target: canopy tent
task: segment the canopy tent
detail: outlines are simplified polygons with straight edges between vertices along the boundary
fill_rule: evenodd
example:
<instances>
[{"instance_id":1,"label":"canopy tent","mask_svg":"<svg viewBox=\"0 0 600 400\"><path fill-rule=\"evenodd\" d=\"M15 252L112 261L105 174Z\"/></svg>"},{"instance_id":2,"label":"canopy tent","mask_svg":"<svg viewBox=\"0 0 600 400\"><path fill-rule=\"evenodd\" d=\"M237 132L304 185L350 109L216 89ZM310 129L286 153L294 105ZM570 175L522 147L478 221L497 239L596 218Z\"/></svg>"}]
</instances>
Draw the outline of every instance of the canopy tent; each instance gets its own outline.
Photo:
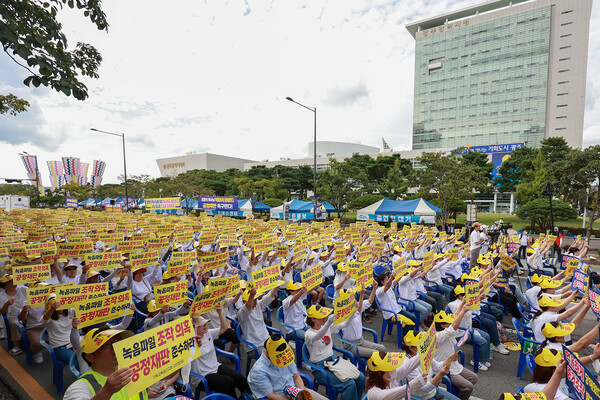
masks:
<instances>
[{"instance_id":1,"label":"canopy tent","mask_svg":"<svg viewBox=\"0 0 600 400\"><path fill-rule=\"evenodd\" d=\"M357 220L366 220L371 219L382 222L392 221L393 222L407 223L416 222L435 223L435 216L441 212L441 209L421 198L407 201L398 201L385 198L373 204L357 211Z\"/></svg>"},{"instance_id":2,"label":"canopy tent","mask_svg":"<svg viewBox=\"0 0 600 400\"><path fill-rule=\"evenodd\" d=\"M289 209L287 219L314 219L314 212L313 203L310 201L302 201L294 198L289 204ZM321 215L317 215L317 219L322 219L326 218L326 213L335 212L337 211L331 203L323 201L320 210ZM270 214L271 218L284 219L284 205L272 208L271 207Z\"/></svg>"},{"instance_id":3,"label":"canopy tent","mask_svg":"<svg viewBox=\"0 0 600 400\"><path fill-rule=\"evenodd\" d=\"M198 209L198 199L196 198L187 198L182 201L181 200L181 205L182 209L188 209L193 210Z\"/></svg>"},{"instance_id":4,"label":"canopy tent","mask_svg":"<svg viewBox=\"0 0 600 400\"><path fill-rule=\"evenodd\" d=\"M88 199L80 204L80 205L83 203L83 206L87 207L91 207L99 205L103 204L102 203L102 199L100 198L95 199L93 198L88 198Z\"/></svg>"}]
</instances>

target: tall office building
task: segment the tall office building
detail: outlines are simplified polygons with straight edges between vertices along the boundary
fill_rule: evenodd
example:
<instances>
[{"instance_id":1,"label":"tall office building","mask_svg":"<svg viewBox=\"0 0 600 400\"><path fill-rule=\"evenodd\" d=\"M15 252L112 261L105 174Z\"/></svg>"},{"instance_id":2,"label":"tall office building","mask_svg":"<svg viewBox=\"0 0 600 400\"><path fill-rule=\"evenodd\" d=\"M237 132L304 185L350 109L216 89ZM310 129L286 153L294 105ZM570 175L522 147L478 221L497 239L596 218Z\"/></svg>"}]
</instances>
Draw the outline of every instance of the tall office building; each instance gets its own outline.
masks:
<instances>
[{"instance_id":1,"label":"tall office building","mask_svg":"<svg viewBox=\"0 0 600 400\"><path fill-rule=\"evenodd\" d=\"M563 136L572 147L581 147L582 142L589 29L592 0L493 0L482 4L410 24L406 27L416 41L413 128L413 149L448 148L469 145L516 143L537 147L544 137Z\"/></svg>"}]
</instances>

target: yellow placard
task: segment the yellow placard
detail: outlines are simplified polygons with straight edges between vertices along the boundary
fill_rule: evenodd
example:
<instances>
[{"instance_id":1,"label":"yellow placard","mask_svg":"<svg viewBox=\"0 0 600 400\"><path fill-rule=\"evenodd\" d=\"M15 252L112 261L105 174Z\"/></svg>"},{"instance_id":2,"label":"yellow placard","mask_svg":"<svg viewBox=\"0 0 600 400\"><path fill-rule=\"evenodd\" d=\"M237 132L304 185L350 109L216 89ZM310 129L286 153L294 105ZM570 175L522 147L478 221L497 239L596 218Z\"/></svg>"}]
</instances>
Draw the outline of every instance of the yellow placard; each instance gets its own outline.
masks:
<instances>
[{"instance_id":1,"label":"yellow placard","mask_svg":"<svg viewBox=\"0 0 600 400\"><path fill-rule=\"evenodd\" d=\"M429 371L433 358L434 353L436 346L436 337L435 324L431 324L430 328L428 329L426 333L422 333L419 337L418 344L417 346L420 360L421 368L422 371Z\"/></svg>"},{"instance_id":2,"label":"yellow placard","mask_svg":"<svg viewBox=\"0 0 600 400\"><path fill-rule=\"evenodd\" d=\"M280 263L272 266L266 267L252 272L252 281L253 281L251 286L255 289L257 293L263 293L268 291L280 285Z\"/></svg>"},{"instance_id":3,"label":"yellow placard","mask_svg":"<svg viewBox=\"0 0 600 400\"><path fill-rule=\"evenodd\" d=\"M154 250L164 250L168 248L169 246L169 240L168 235L164 237L152 238L147 239L147 248L149 251Z\"/></svg>"},{"instance_id":4,"label":"yellow placard","mask_svg":"<svg viewBox=\"0 0 600 400\"><path fill-rule=\"evenodd\" d=\"M44 307L46 298L48 294L55 293L58 287L71 286L75 285L75 282L71 282L67 283L54 285L42 286L31 288L26 289L27 303L31 308Z\"/></svg>"},{"instance_id":5,"label":"yellow placard","mask_svg":"<svg viewBox=\"0 0 600 400\"><path fill-rule=\"evenodd\" d=\"M334 304L334 314L336 318L334 324L335 325L339 324L346 321L353 315L356 310L356 306L357 302L353 294L348 296L340 297L336 298Z\"/></svg>"},{"instance_id":6,"label":"yellow placard","mask_svg":"<svg viewBox=\"0 0 600 400\"><path fill-rule=\"evenodd\" d=\"M361 265L361 266L357 272L356 282L356 286L358 290L362 290L364 288L371 286L373 283L373 267L371 262Z\"/></svg>"},{"instance_id":7,"label":"yellow placard","mask_svg":"<svg viewBox=\"0 0 600 400\"><path fill-rule=\"evenodd\" d=\"M479 283L475 280L468 279L464 281L465 297L466 303L471 311L478 310L480 307Z\"/></svg>"},{"instance_id":8,"label":"yellow placard","mask_svg":"<svg viewBox=\"0 0 600 400\"><path fill-rule=\"evenodd\" d=\"M507 255L503 255L501 258L501 267L506 270L510 269L516 266L518 262L511 257Z\"/></svg>"},{"instance_id":9,"label":"yellow placard","mask_svg":"<svg viewBox=\"0 0 600 400\"><path fill-rule=\"evenodd\" d=\"M196 296L190 308L189 313L190 316L195 314L202 315L214 309L219 305L222 304L228 294L229 288L225 287L221 287L219 288L206 290Z\"/></svg>"},{"instance_id":10,"label":"yellow placard","mask_svg":"<svg viewBox=\"0 0 600 400\"><path fill-rule=\"evenodd\" d=\"M447 250L447 254L451 257L449 257L449 261L457 261L458 259L458 250L460 250L456 247L454 247Z\"/></svg>"},{"instance_id":11,"label":"yellow placard","mask_svg":"<svg viewBox=\"0 0 600 400\"><path fill-rule=\"evenodd\" d=\"M100 298L90 299L76 303L73 307L76 315L80 322L79 328L83 328L89 326L103 323L132 313L131 307L132 295L130 290L124 292L120 292L112 295L105 295Z\"/></svg>"},{"instance_id":12,"label":"yellow placard","mask_svg":"<svg viewBox=\"0 0 600 400\"><path fill-rule=\"evenodd\" d=\"M121 252L103 252L101 253L89 253L84 256L85 264L89 267L89 271L94 271L107 270L111 269L118 268L120 265L122 254Z\"/></svg>"},{"instance_id":13,"label":"yellow placard","mask_svg":"<svg viewBox=\"0 0 600 400\"><path fill-rule=\"evenodd\" d=\"M66 242L57 244L57 254L62 257L75 258L79 257L83 257L84 255L93 251L93 241L81 241L83 242L66 243Z\"/></svg>"},{"instance_id":14,"label":"yellow placard","mask_svg":"<svg viewBox=\"0 0 600 400\"><path fill-rule=\"evenodd\" d=\"M567 266L565 272L565 276L568 277L572 277L576 269L578 268L580 260L577 258L570 258L568 261Z\"/></svg>"},{"instance_id":15,"label":"yellow placard","mask_svg":"<svg viewBox=\"0 0 600 400\"><path fill-rule=\"evenodd\" d=\"M12 266L13 282L14 285L30 283L37 281L44 281L50 278L50 264L36 264L38 265L16 266Z\"/></svg>"},{"instance_id":16,"label":"yellow placard","mask_svg":"<svg viewBox=\"0 0 600 400\"><path fill-rule=\"evenodd\" d=\"M432 268L433 266L434 255L434 251L433 250L429 250L431 251L426 252L423 259L423 270L426 271Z\"/></svg>"},{"instance_id":17,"label":"yellow placard","mask_svg":"<svg viewBox=\"0 0 600 400\"><path fill-rule=\"evenodd\" d=\"M361 262L352 260L353 261L347 261L347 270L348 268L347 274L351 277L356 279L357 275L358 277L358 272L362 265L362 263Z\"/></svg>"},{"instance_id":18,"label":"yellow placard","mask_svg":"<svg viewBox=\"0 0 600 400\"><path fill-rule=\"evenodd\" d=\"M118 241L116 244L117 250L123 253L130 253L139 251L144 245L144 241L140 239L136 240Z\"/></svg>"},{"instance_id":19,"label":"yellow placard","mask_svg":"<svg viewBox=\"0 0 600 400\"><path fill-rule=\"evenodd\" d=\"M363 262L370 258L373 254L372 246L364 244L360 246L359 247L357 251L357 259L359 262Z\"/></svg>"},{"instance_id":20,"label":"yellow placard","mask_svg":"<svg viewBox=\"0 0 600 400\"><path fill-rule=\"evenodd\" d=\"M140 253L134 253L130 254L130 261L132 270L140 268L147 268L156 264L158 259L158 250L151 251Z\"/></svg>"},{"instance_id":21,"label":"yellow placard","mask_svg":"<svg viewBox=\"0 0 600 400\"><path fill-rule=\"evenodd\" d=\"M322 283L323 279L323 273L322 269L320 265L317 265L307 270L302 272L301 273L301 277L303 286L309 291L317 287Z\"/></svg>"},{"instance_id":22,"label":"yellow placard","mask_svg":"<svg viewBox=\"0 0 600 400\"><path fill-rule=\"evenodd\" d=\"M134 373L130 381L124 388L127 394L126 398L132 398L142 391L176 371L193 360L200 356L200 351L194 338L194 331L192 322L190 317L186 316L112 344L118 363L118 369L129 367Z\"/></svg>"},{"instance_id":23,"label":"yellow placard","mask_svg":"<svg viewBox=\"0 0 600 400\"><path fill-rule=\"evenodd\" d=\"M217 269L223 267L225 263L229 256L227 252L219 253L214 252L212 253L207 253L198 256L198 260L199 260L202 271L205 272L210 270Z\"/></svg>"},{"instance_id":24,"label":"yellow placard","mask_svg":"<svg viewBox=\"0 0 600 400\"><path fill-rule=\"evenodd\" d=\"M105 296L109 289L108 281L99 283L87 284L63 287L56 288L56 301L62 303L57 309L60 310L73 308L75 304L82 302L86 302L91 299L99 298Z\"/></svg>"},{"instance_id":25,"label":"yellow placard","mask_svg":"<svg viewBox=\"0 0 600 400\"><path fill-rule=\"evenodd\" d=\"M239 275L233 275L226 277L209 279L208 283L209 285L209 290L213 290L218 289L226 286L229 290L226 297L232 297L239 292L240 284L239 285L240 280Z\"/></svg>"},{"instance_id":26,"label":"yellow placard","mask_svg":"<svg viewBox=\"0 0 600 400\"><path fill-rule=\"evenodd\" d=\"M161 308L166 305L173 306L185 303L187 299L188 284L187 280L177 282L155 286L154 290L156 309Z\"/></svg>"}]
</instances>

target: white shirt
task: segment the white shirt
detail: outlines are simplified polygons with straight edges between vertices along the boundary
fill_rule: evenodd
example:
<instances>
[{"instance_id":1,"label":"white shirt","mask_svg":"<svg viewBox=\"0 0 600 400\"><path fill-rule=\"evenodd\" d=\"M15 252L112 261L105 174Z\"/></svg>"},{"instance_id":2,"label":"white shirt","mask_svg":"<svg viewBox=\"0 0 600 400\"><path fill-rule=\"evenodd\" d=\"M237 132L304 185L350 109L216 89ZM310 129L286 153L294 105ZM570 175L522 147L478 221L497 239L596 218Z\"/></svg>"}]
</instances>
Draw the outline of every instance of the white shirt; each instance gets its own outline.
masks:
<instances>
[{"instance_id":1,"label":"white shirt","mask_svg":"<svg viewBox=\"0 0 600 400\"><path fill-rule=\"evenodd\" d=\"M441 331L436 332L436 340L438 347L434 354L434 360L435 360L441 363L445 361L447 358L455 352L454 347L457 342L456 338L457 332L452 326L452 325ZM450 374L453 375L462 373L463 367L456 360L451 363L450 368Z\"/></svg>"},{"instance_id":2,"label":"white shirt","mask_svg":"<svg viewBox=\"0 0 600 400\"><path fill-rule=\"evenodd\" d=\"M534 333L535 339L536 341L543 342L546 338L542 332L542 328L545 323L549 322L553 322L557 321L558 313L553 311L545 311L537 317L533 319L530 323L530 325Z\"/></svg>"},{"instance_id":3,"label":"white shirt","mask_svg":"<svg viewBox=\"0 0 600 400\"><path fill-rule=\"evenodd\" d=\"M269 293L261 299L259 299L256 305L252 310L248 310L246 304L238 311L238 315L237 317L245 340L255 345L260 352L263 348L264 342L268 339L269 335L264 322L263 316L263 312L274 299L274 297Z\"/></svg>"},{"instance_id":4,"label":"white shirt","mask_svg":"<svg viewBox=\"0 0 600 400\"><path fill-rule=\"evenodd\" d=\"M292 305L290 305L292 300L293 296L291 295L284 299L282 303L284 316L284 322L292 327L297 330L302 329L306 326L306 322L307 311L303 301L307 298L307 294L302 294L298 300ZM287 327L285 327L286 333L290 333L293 331Z\"/></svg>"},{"instance_id":5,"label":"white shirt","mask_svg":"<svg viewBox=\"0 0 600 400\"><path fill-rule=\"evenodd\" d=\"M559 385L559 387L553 400L563 400L570 399L569 395L568 388L565 383L565 379L562 379ZM547 384L537 383L530 383L524 387L523 393L541 392L545 388Z\"/></svg>"},{"instance_id":6,"label":"white shirt","mask_svg":"<svg viewBox=\"0 0 600 400\"><path fill-rule=\"evenodd\" d=\"M219 337L219 329L209 329L204 335L202 339L202 344L200 347L201 356L192 361L192 366L191 370L196 373L200 374L204 376L217 373L220 364L217 359L213 341ZM199 379L191 376L191 381L194 387L198 385Z\"/></svg>"},{"instance_id":7,"label":"white shirt","mask_svg":"<svg viewBox=\"0 0 600 400\"><path fill-rule=\"evenodd\" d=\"M379 302L381 307L395 312L395 314L392 314L386 311L383 311L383 318L387 320L393 317L393 316L401 311L401 307L398 303L395 295L393 286L386 291L384 291L384 287L378 287L376 293L377 299ZM404 276L401 280L405 278Z\"/></svg>"},{"instance_id":8,"label":"white shirt","mask_svg":"<svg viewBox=\"0 0 600 400\"><path fill-rule=\"evenodd\" d=\"M26 304L27 300L26 295L26 287L22 285L17 285L16 292L14 296L9 296L4 290L0 294L0 308L4 306L7 301L14 299L14 303L8 307L8 315L9 319L13 319L20 313L22 309Z\"/></svg>"},{"instance_id":9,"label":"white shirt","mask_svg":"<svg viewBox=\"0 0 600 400\"><path fill-rule=\"evenodd\" d=\"M479 242L481 239L481 235L479 231L473 231L471 232L470 241L470 247L471 251L477 249L481 247L481 243L476 243Z\"/></svg>"},{"instance_id":10,"label":"white shirt","mask_svg":"<svg viewBox=\"0 0 600 400\"><path fill-rule=\"evenodd\" d=\"M48 342L52 349L70 344L70 336L72 328L72 321L75 315L75 309L69 309L67 315L59 315L57 321L51 318L47 321L46 330L48 334ZM45 309L42 306L41 309Z\"/></svg>"},{"instance_id":11,"label":"white shirt","mask_svg":"<svg viewBox=\"0 0 600 400\"><path fill-rule=\"evenodd\" d=\"M354 313L354 315L349 318L350 321L346 327L342 331L344 340L354 341L358 340L363 337L362 327L363 329L362 320L362 313ZM361 310L365 310L369 308L372 304L367 300L363 300L362 306Z\"/></svg>"}]
</instances>

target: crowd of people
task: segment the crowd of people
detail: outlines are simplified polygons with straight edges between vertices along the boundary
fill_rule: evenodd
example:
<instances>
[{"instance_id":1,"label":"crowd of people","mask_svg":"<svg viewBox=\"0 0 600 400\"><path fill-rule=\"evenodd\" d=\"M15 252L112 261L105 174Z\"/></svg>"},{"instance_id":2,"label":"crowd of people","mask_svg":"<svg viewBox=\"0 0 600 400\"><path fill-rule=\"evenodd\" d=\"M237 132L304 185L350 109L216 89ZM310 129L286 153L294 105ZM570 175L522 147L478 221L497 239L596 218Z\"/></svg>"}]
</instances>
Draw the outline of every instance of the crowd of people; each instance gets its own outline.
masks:
<instances>
[{"instance_id":1,"label":"crowd of people","mask_svg":"<svg viewBox=\"0 0 600 400\"><path fill-rule=\"evenodd\" d=\"M127 226L115 215L85 212L60 213L31 210L5 214L0 237L1 270L0 312L5 315L11 340L9 354L16 357L23 353L22 324L34 363L45 363L41 341L43 330L58 360L66 365L75 360L81 376L66 390L64 399L129 399L123 389L132 378L132 369L119 367L111 344L189 315L194 325L194 338L201 355L138 394L140 399L164 399L190 388L226 394L232 397L324 399L337 392L344 400L384 400L402 398L408 393L423 399L467 400L485 372L493 368L493 357L510 354L502 336L511 316L530 329L537 344L532 382L526 385L523 391L541 393L548 399L569 399L562 345L577 353L598 341L598 326L573 343L570 338L591 307L589 299L571 288L570 275L551 257L565 255L577 260L577 270L584 270L588 243L580 237L561 249L562 235L547 233L536 238L527 231L490 240L487 226L474 222L469 236L465 229L448 232L416 224L383 226L376 223L357 223L343 228L338 221L289 224L285 221L237 220L228 218L127 215ZM39 308L28 304L27 289L67 283L76 285L108 282L110 293L130 290L134 300L130 308L136 311L114 321L78 329L81 322L74 309L65 309L52 292ZM140 248L122 253L120 265L112 270L90 270L83 255L67 259L58 253L23 255L23 247L36 241L61 243L93 241L93 253L119 252L119 244L142 239ZM189 313L192 301L210 287L211 279L239 276L239 288L206 314ZM178 251L227 255L223 264L211 270L204 267L199 257L192 258L185 273L170 276L168 265ZM402 349L367 340L362 328L378 315L395 328ZM154 287L173 282L186 282L189 298L183 304L156 306ZM12 268L24 265L37 265L45 262L51 264L49 279L15 285ZM146 251L149 239L168 238L152 266L132 268L131 255ZM253 272L276 265L280 268L280 283L266 292L259 292L253 283ZM221 361L217 354L224 350L256 359L246 374ZM428 330L435 330L434 359L424 371L418 345ZM469 368L456 359L465 331L467 342L479 348L477 359L468 360ZM334 311L335 299L350 298L356 305L352 315L339 322ZM322 272L322 283L307 289L299 274L315 268ZM373 272L368 285L357 286L357 277L350 272L357 264ZM581 358L581 362L600 372L600 344L595 345L593 354ZM327 396L312 389L298 371L304 365L315 382L325 387ZM255 251L255 238L268 236L274 238L264 251ZM280 308L283 330L274 329L270 311ZM340 347L353 354L354 363L343 358L335 344L341 338ZM224 232L237 236L235 244L223 242ZM518 278L527 273L528 290L523 291ZM101 234L119 235L119 240L99 240ZM519 398L518 394L503 394L501 398ZM303 352L308 359L297 365ZM439 387L447 375L450 383Z\"/></svg>"}]
</instances>

